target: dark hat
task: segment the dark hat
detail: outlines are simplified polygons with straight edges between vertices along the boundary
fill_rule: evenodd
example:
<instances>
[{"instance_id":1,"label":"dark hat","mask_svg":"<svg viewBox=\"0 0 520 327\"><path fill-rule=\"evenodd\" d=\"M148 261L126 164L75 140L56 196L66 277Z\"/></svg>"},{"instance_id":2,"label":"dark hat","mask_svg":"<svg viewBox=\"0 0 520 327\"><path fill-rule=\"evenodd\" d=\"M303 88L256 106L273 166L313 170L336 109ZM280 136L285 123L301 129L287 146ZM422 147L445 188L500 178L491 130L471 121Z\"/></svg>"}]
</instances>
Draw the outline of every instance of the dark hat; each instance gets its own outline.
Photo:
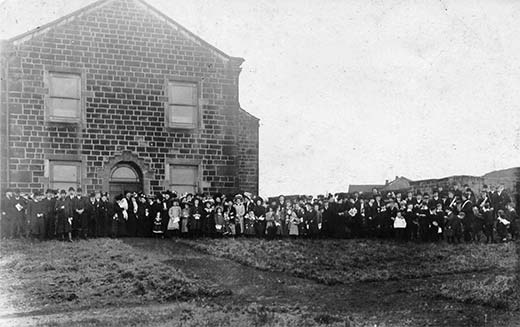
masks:
<instances>
[{"instance_id":1,"label":"dark hat","mask_svg":"<svg viewBox=\"0 0 520 327\"><path fill-rule=\"evenodd\" d=\"M13 192L12 188L7 188L5 191L6 193L9 192Z\"/></svg>"},{"instance_id":2,"label":"dark hat","mask_svg":"<svg viewBox=\"0 0 520 327\"><path fill-rule=\"evenodd\" d=\"M61 194L66 194L66 191L63 189L62 189L58 192Z\"/></svg>"},{"instance_id":3,"label":"dark hat","mask_svg":"<svg viewBox=\"0 0 520 327\"><path fill-rule=\"evenodd\" d=\"M75 191L74 187L69 187L68 191L70 192L71 191ZM78 190L80 190L79 188Z\"/></svg>"},{"instance_id":4,"label":"dark hat","mask_svg":"<svg viewBox=\"0 0 520 327\"><path fill-rule=\"evenodd\" d=\"M78 187L77 190L78 193L81 193L82 192L82 188L80 187Z\"/></svg>"},{"instance_id":5,"label":"dark hat","mask_svg":"<svg viewBox=\"0 0 520 327\"><path fill-rule=\"evenodd\" d=\"M95 192L91 192L89 196L92 198L93 197L95 197Z\"/></svg>"},{"instance_id":6,"label":"dark hat","mask_svg":"<svg viewBox=\"0 0 520 327\"><path fill-rule=\"evenodd\" d=\"M44 194L40 191L35 191L34 194L34 196L40 196Z\"/></svg>"},{"instance_id":7,"label":"dark hat","mask_svg":"<svg viewBox=\"0 0 520 327\"><path fill-rule=\"evenodd\" d=\"M46 191L46 195L47 194L51 193L49 194L55 194L55 190L49 189L47 189Z\"/></svg>"},{"instance_id":8,"label":"dark hat","mask_svg":"<svg viewBox=\"0 0 520 327\"><path fill-rule=\"evenodd\" d=\"M121 201L123 199L123 195L121 194L120 194L116 196L115 199L117 201Z\"/></svg>"}]
</instances>

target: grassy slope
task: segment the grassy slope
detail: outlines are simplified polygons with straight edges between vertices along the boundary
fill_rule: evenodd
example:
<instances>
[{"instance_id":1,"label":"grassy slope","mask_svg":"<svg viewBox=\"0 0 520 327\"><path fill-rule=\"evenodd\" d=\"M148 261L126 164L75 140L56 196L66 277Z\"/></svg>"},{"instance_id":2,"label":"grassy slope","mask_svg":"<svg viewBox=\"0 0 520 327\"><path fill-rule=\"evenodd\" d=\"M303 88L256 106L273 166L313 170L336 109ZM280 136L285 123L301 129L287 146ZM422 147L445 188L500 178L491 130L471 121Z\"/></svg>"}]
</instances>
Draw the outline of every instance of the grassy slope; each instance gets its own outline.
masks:
<instances>
[{"instance_id":1,"label":"grassy slope","mask_svg":"<svg viewBox=\"0 0 520 327\"><path fill-rule=\"evenodd\" d=\"M217 326L282 326L286 327L317 326L344 327L346 320L355 321L355 326L374 326L374 323L352 317L344 319L327 315L316 316L307 314L297 309L288 309L281 311L276 309L256 306L250 306L239 308L223 308L214 306L182 302L162 305L142 306L129 308L121 307L93 310L87 310L71 313L62 313L38 317L36 325L31 318L15 318L0 320L0 325L11 326L65 327L72 326L78 327L107 326L117 327L140 326L157 327L182 326L186 327Z\"/></svg>"},{"instance_id":2,"label":"grassy slope","mask_svg":"<svg viewBox=\"0 0 520 327\"><path fill-rule=\"evenodd\" d=\"M251 239L208 239L201 241L185 241L192 246L204 252L223 257L263 270L280 271L328 285L375 281L398 280L409 278L421 278L435 276L445 276L443 282L432 290L432 294L465 302L488 305L499 308L518 308L520 303L514 291L516 284L514 270L518 263L515 244L474 244L453 246L448 244L406 244L373 240L281 240L271 241ZM482 278L469 275L458 276L459 273L484 273Z\"/></svg>"},{"instance_id":3,"label":"grassy slope","mask_svg":"<svg viewBox=\"0 0 520 327\"><path fill-rule=\"evenodd\" d=\"M107 239L95 239L71 243L54 242L32 243L24 240L0 241L0 326L7 326L141 326L319 326L323 325L344 326L344 319L332 316L309 314L300 308L283 306L267 307L254 305L228 306L211 305L213 297L229 295L229 290L223 290L203 280L193 279L171 265L169 257L133 247L119 240ZM157 240L161 245L164 240Z\"/></svg>"},{"instance_id":4,"label":"grassy slope","mask_svg":"<svg viewBox=\"0 0 520 327\"><path fill-rule=\"evenodd\" d=\"M187 241L190 245L208 253L232 259L260 269L287 272L293 275L311 279L327 284L348 283L362 281L376 281L409 278L416 278L455 273L481 271L494 268L511 269L517 264L514 243L485 245L477 244L453 246L446 244L403 244L386 241L366 240L280 240L272 241L252 239L206 239L202 241Z\"/></svg>"},{"instance_id":5,"label":"grassy slope","mask_svg":"<svg viewBox=\"0 0 520 327\"><path fill-rule=\"evenodd\" d=\"M22 241L0 242L0 325L77 326L168 326L172 325L195 326L309 326L322 325L345 326L345 318L355 322L352 326L386 326L381 320L384 314L371 317L354 313L349 318L318 314L305 308L281 306L265 307L252 304L235 306L213 304L212 297L228 294L207 281L195 279L172 266L170 257L154 251L146 251L117 240L99 239L70 244L51 242L27 244ZM501 308L510 307L513 286L512 269L516 263L515 246L510 244L456 246L423 244L409 245L375 241L333 240L288 240L271 242L251 239L182 241L205 252L232 259L263 270L280 271L326 284L395 280L412 277L441 276L435 295L471 303L490 305ZM462 271L473 271L478 278L465 280L451 277ZM17 312L28 315L9 317L4 315ZM398 326L414 325L411 319L409 324L400 320ZM45 314L34 317L34 311Z\"/></svg>"},{"instance_id":6,"label":"grassy slope","mask_svg":"<svg viewBox=\"0 0 520 327\"><path fill-rule=\"evenodd\" d=\"M18 310L31 310L45 308L59 310L81 307L100 307L108 305L122 305L146 303L150 301L158 301L184 300L203 296L215 296L225 292L204 284L189 279L180 271L168 265L162 264L161 260L167 259L153 254L140 252L118 240L106 239L99 239L72 243L48 242L31 244L23 241L0 242L0 285L3 294L0 300L1 313L7 313Z\"/></svg>"}]
</instances>

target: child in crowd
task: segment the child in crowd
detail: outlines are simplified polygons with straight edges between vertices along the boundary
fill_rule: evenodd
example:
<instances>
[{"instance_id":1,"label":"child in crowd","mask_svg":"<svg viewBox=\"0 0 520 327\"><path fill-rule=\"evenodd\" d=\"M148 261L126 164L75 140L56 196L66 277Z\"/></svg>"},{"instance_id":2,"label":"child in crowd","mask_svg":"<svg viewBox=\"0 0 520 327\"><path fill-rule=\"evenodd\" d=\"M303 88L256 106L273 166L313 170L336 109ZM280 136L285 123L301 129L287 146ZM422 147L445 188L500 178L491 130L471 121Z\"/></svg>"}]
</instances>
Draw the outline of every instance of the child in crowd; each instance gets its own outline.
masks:
<instances>
[{"instance_id":1,"label":"child in crowd","mask_svg":"<svg viewBox=\"0 0 520 327\"><path fill-rule=\"evenodd\" d=\"M426 193L408 192L406 199L401 196L402 192L380 193L376 190L368 194L361 193L320 196L280 196L265 200L246 192L239 194L178 194L172 191L158 192L152 196L128 191L116 196L114 201L110 201L110 195L96 191L89 198L70 187L68 197L64 190L57 192L49 190L44 200L39 191L29 195L8 190L2 203L2 237L31 236L41 239L55 237L72 242L71 227L76 228L76 235L82 237L124 236L161 237L166 234L169 238L180 236L213 237L243 235L262 238L287 237L298 238L337 237L372 238L376 237L429 242L438 242L444 238L451 243L459 243L462 236L470 241L480 242L480 235L483 231L487 243L495 241L495 231L502 242L520 237L520 221L510 197L502 186L496 189L485 187L477 199L474 192L466 185L462 187L434 190L432 198Z\"/></svg>"},{"instance_id":2,"label":"child in crowd","mask_svg":"<svg viewBox=\"0 0 520 327\"><path fill-rule=\"evenodd\" d=\"M174 199L171 206L168 211L169 220L168 222L166 236L169 237L175 236L179 236L180 232L180 223L182 211L181 207L179 205L179 201L176 199Z\"/></svg>"},{"instance_id":3,"label":"child in crowd","mask_svg":"<svg viewBox=\"0 0 520 327\"><path fill-rule=\"evenodd\" d=\"M218 205L220 206L217 206L214 214L215 228L215 235L219 237L223 236L224 235L225 227L225 222L223 210L222 206Z\"/></svg>"},{"instance_id":4,"label":"child in crowd","mask_svg":"<svg viewBox=\"0 0 520 327\"><path fill-rule=\"evenodd\" d=\"M406 240L405 234L407 224L405 219L401 211L398 211L394 220L393 225L395 232L396 239L402 241Z\"/></svg>"}]
</instances>

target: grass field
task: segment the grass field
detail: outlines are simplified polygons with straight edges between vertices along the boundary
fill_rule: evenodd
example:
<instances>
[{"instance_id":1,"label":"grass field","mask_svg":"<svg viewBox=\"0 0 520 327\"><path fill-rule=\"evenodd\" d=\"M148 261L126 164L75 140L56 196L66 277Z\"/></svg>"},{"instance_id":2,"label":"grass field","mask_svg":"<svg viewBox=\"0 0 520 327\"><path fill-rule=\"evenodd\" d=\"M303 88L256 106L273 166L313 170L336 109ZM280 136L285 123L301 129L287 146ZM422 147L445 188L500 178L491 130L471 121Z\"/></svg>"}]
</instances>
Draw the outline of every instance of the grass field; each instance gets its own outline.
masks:
<instances>
[{"instance_id":1,"label":"grass field","mask_svg":"<svg viewBox=\"0 0 520 327\"><path fill-rule=\"evenodd\" d=\"M3 292L0 306L4 313L19 309L39 309L45 307L63 310L78 307L101 307L109 305L133 305L154 301L158 302L217 296L226 292L203 282L189 279L178 269L161 263L161 257L153 254L137 251L119 240L104 239L70 243L57 242L27 243L20 241L0 242L0 286Z\"/></svg>"},{"instance_id":2,"label":"grass field","mask_svg":"<svg viewBox=\"0 0 520 327\"><path fill-rule=\"evenodd\" d=\"M273 240L244 239L211 239L187 241L191 246L211 254L228 258L259 269L285 272L300 277L307 278L329 285L344 283L392 280L407 278L419 278L447 274L477 272L495 269L511 270L517 266L516 247L514 243L496 244L485 244L453 245L442 243L407 244L388 241L368 240Z\"/></svg>"},{"instance_id":3,"label":"grass field","mask_svg":"<svg viewBox=\"0 0 520 327\"><path fill-rule=\"evenodd\" d=\"M414 279L441 276L446 276L445 280L430 289L430 294L469 303L487 305L498 308L520 309L520 300L517 292L518 282L515 271L518 266L517 249L515 243L487 244L463 244L454 246L446 243L407 244L374 240L345 240L341 241L321 240L277 240L273 241L252 239L207 239L203 241L186 241L192 246L213 255L224 257L261 270L278 271L329 285L362 282ZM484 273L478 276L474 273Z\"/></svg>"},{"instance_id":4,"label":"grass field","mask_svg":"<svg viewBox=\"0 0 520 327\"><path fill-rule=\"evenodd\" d=\"M0 326L310 326L474 326L485 322L487 326L507 326L519 309L515 273L518 264L516 247L513 243L485 245L405 244L367 240L280 240L270 241L244 238L213 240L96 239L71 243L8 241L0 241Z\"/></svg>"}]
</instances>

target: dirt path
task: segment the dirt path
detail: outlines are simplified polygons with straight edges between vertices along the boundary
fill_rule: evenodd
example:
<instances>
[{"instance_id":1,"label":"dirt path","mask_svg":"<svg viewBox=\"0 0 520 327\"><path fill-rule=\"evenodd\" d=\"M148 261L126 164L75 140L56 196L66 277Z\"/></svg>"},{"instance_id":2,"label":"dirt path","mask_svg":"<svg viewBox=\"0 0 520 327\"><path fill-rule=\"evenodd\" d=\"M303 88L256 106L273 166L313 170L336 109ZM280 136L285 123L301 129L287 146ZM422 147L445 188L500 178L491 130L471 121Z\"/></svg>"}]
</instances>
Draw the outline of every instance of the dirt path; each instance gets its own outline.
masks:
<instances>
[{"instance_id":1,"label":"dirt path","mask_svg":"<svg viewBox=\"0 0 520 327\"><path fill-rule=\"evenodd\" d=\"M375 318L381 325L440 326L508 326L512 320L511 313L477 305L464 304L444 299L434 298L428 295L432 287L436 287L442 280L453 276L434 277L421 280L414 279L397 281L362 283L330 286L319 284L309 280L298 278L282 273L263 271L248 267L227 259L220 258L197 251L187 245L177 241L161 240L152 241L144 239L126 239L125 242L135 247L143 248L150 251L159 251L170 258L165 263L174 265L193 277L208 280L217 285L231 290L233 295L216 299L216 303L238 305L254 302L265 305L292 305L304 308L312 312L339 315L346 317L353 314L362 314L363 316Z\"/></svg>"}]
</instances>

